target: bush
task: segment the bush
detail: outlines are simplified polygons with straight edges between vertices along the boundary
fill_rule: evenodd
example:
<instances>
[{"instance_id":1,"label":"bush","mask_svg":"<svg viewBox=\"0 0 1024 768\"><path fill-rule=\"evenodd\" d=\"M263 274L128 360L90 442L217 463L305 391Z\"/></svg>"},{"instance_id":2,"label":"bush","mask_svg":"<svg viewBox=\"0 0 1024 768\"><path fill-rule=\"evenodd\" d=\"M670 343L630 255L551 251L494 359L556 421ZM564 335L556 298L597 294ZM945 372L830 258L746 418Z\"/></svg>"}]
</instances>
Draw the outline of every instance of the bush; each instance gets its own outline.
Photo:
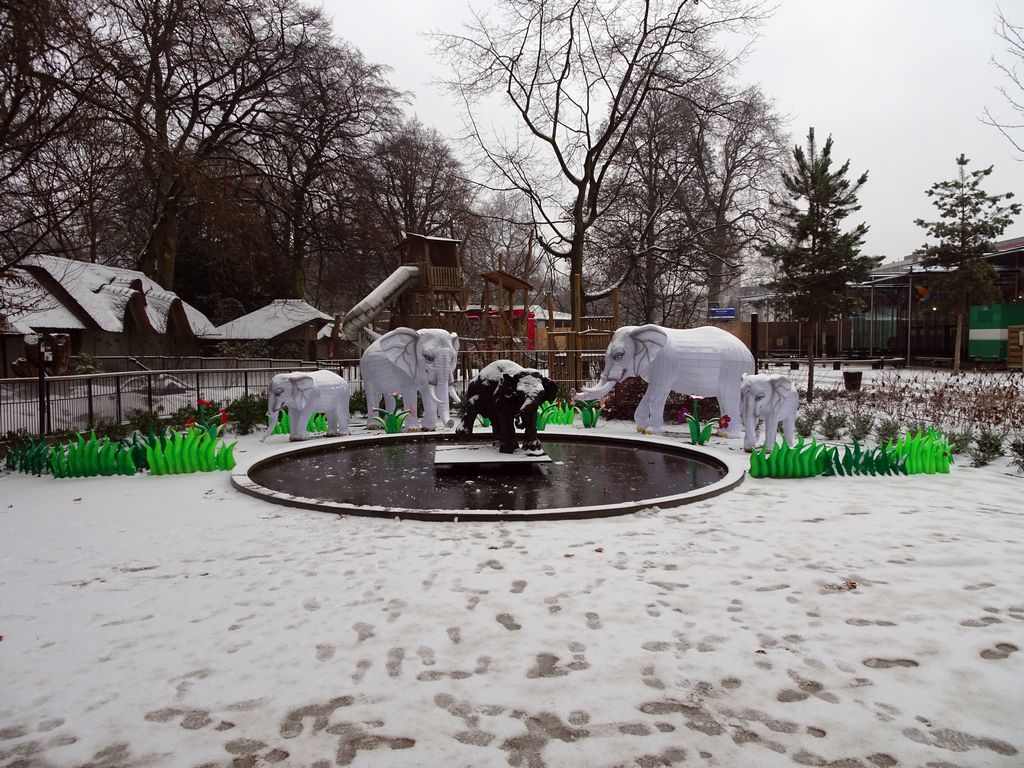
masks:
<instances>
[{"instance_id":1,"label":"bush","mask_svg":"<svg viewBox=\"0 0 1024 768\"><path fill-rule=\"evenodd\" d=\"M1014 464L1019 470L1024 471L1024 438L1017 438L1010 443L1011 458Z\"/></svg>"},{"instance_id":2,"label":"bush","mask_svg":"<svg viewBox=\"0 0 1024 768\"><path fill-rule=\"evenodd\" d=\"M978 467L987 465L994 459L1005 454L1004 444L1007 437L1003 434L987 427L981 427L976 438L976 448L971 452L972 466Z\"/></svg>"},{"instance_id":3,"label":"bush","mask_svg":"<svg viewBox=\"0 0 1024 768\"><path fill-rule=\"evenodd\" d=\"M127 426L129 433L136 430L144 434L149 434L149 432L160 433L163 429L163 422L157 414L144 410L138 410L131 414Z\"/></svg>"},{"instance_id":4,"label":"bush","mask_svg":"<svg viewBox=\"0 0 1024 768\"><path fill-rule=\"evenodd\" d=\"M798 412L795 425L798 434L805 437L811 437L815 427L821 418L824 412L823 407L813 407L805 405L802 411Z\"/></svg>"},{"instance_id":5,"label":"bush","mask_svg":"<svg viewBox=\"0 0 1024 768\"><path fill-rule=\"evenodd\" d=\"M893 418L883 416L879 419L875 428L875 435L880 445L884 445L890 442L894 442L899 438L900 432L900 426L898 421Z\"/></svg>"},{"instance_id":6,"label":"bush","mask_svg":"<svg viewBox=\"0 0 1024 768\"><path fill-rule=\"evenodd\" d=\"M821 424L821 432L826 439L836 439L840 437L843 429L847 423L847 417L845 413L837 411L829 411L822 417Z\"/></svg>"},{"instance_id":7,"label":"bush","mask_svg":"<svg viewBox=\"0 0 1024 768\"><path fill-rule=\"evenodd\" d=\"M631 377L618 383L606 398L606 404L601 414L607 419L632 420L636 409L647 390L647 383L638 377ZM676 414L680 408L685 408L690 412L694 406L691 398L672 391L666 401L663 417L668 424L678 424ZM699 417L703 421L720 416L717 398L704 398L699 403ZM734 419L739 416L730 414Z\"/></svg>"},{"instance_id":8,"label":"bush","mask_svg":"<svg viewBox=\"0 0 1024 768\"><path fill-rule=\"evenodd\" d=\"M350 402L349 403L350 413L359 413L366 414L367 410L366 393L364 388L351 392Z\"/></svg>"},{"instance_id":9,"label":"bush","mask_svg":"<svg viewBox=\"0 0 1024 768\"><path fill-rule=\"evenodd\" d=\"M250 394L244 395L229 403L226 408L228 415L229 423L233 425L237 434L244 435L252 432L258 427L267 425L267 398L265 394L260 395Z\"/></svg>"},{"instance_id":10,"label":"bush","mask_svg":"<svg viewBox=\"0 0 1024 768\"><path fill-rule=\"evenodd\" d=\"M216 352L218 356L225 357L250 358L268 358L273 357L272 351L269 344L263 340L229 340L220 342L216 346Z\"/></svg>"},{"instance_id":11,"label":"bush","mask_svg":"<svg viewBox=\"0 0 1024 768\"><path fill-rule=\"evenodd\" d=\"M961 431L946 430L945 434L955 453L965 453L969 450L973 437L973 431L970 427L965 430Z\"/></svg>"},{"instance_id":12,"label":"bush","mask_svg":"<svg viewBox=\"0 0 1024 768\"><path fill-rule=\"evenodd\" d=\"M71 373L77 375L103 373L103 370L98 361L90 355L85 354L81 354L74 357L72 363Z\"/></svg>"},{"instance_id":13,"label":"bush","mask_svg":"<svg viewBox=\"0 0 1024 768\"><path fill-rule=\"evenodd\" d=\"M863 442L871 433L875 422L875 418L873 414L863 411L852 414L849 420L849 433L851 437L859 442Z\"/></svg>"}]
</instances>

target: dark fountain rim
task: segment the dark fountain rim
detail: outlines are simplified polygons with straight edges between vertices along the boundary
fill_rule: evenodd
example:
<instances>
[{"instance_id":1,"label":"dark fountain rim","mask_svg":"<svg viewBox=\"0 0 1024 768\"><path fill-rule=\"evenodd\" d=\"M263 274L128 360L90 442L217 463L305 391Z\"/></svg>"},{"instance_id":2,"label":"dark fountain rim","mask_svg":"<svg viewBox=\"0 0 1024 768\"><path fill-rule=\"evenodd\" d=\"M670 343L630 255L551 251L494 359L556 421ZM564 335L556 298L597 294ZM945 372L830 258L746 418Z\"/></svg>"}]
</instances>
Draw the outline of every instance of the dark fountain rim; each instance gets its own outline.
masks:
<instances>
[{"instance_id":1,"label":"dark fountain rim","mask_svg":"<svg viewBox=\"0 0 1024 768\"><path fill-rule=\"evenodd\" d=\"M634 436L626 434L601 434L549 427L539 438L557 437L559 441L590 443L605 442L695 457L717 466L725 472L723 478L711 484L679 494L601 505L523 510L484 509L435 510L397 507L354 505L336 501L300 496L274 490L255 482L250 476L251 472L286 456L322 452L335 446L367 447L398 442L466 442L466 437L457 438L452 432L415 432L396 434L373 434L317 439L288 444L238 466L232 471L231 482L241 492L276 504L346 515L419 520L445 521L550 520L599 518L628 514L653 507L664 508L676 507L707 499L727 492L742 482L746 472L741 463L706 448L656 436ZM472 442L491 441L492 435L473 435Z\"/></svg>"}]
</instances>

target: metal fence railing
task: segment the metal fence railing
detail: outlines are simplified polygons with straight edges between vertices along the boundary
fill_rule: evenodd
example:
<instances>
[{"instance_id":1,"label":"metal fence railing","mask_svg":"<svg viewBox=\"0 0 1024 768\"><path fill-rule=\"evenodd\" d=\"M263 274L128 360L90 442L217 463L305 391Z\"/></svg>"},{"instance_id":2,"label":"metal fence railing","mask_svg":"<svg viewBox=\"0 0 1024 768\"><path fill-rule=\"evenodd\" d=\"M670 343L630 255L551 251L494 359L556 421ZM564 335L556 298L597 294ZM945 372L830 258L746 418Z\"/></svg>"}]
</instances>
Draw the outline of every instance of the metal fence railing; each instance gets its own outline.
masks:
<instances>
[{"instance_id":1,"label":"metal fence railing","mask_svg":"<svg viewBox=\"0 0 1024 768\"><path fill-rule=\"evenodd\" d=\"M336 371L360 391L362 383L358 359L311 361L277 360L273 366L208 369L204 368L126 371L44 378L42 387L36 378L0 379L0 438L10 433L40 434L40 412L43 416L43 434L85 429L91 424L127 421L140 412L169 415L185 407L195 407L198 398L226 404L244 395L265 393L273 376L285 370L312 370L318 368ZM511 359L525 366L538 368L568 389L583 381L597 379L603 360L603 354L587 351L580 353L584 373L580 380L568 375L575 352L563 350L510 350L483 351L470 350L461 352L456 377L456 390L461 397L469 380L481 368L496 359Z\"/></svg>"}]
</instances>

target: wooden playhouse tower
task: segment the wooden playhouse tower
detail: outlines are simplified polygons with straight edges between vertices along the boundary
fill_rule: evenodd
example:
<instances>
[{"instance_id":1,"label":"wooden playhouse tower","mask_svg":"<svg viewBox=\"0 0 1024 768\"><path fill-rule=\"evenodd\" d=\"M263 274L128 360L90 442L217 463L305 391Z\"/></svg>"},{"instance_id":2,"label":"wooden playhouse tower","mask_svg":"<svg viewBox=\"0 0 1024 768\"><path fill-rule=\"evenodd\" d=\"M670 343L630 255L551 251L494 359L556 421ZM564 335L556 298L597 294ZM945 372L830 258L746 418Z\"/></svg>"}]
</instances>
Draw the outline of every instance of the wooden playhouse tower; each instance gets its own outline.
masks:
<instances>
[{"instance_id":1,"label":"wooden playhouse tower","mask_svg":"<svg viewBox=\"0 0 1024 768\"><path fill-rule=\"evenodd\" d=\"M394 248L399 253L401 265L418 267L420 280L412 288L401 295L392 307L389 325L390 329L404 326L416 329L430 327L451 327L453 318L465 310L467 299L467 290L463 279L459 247L462 241L456 239L428 236L407 232L404 239Z\"/></svg>"}]
</instances>

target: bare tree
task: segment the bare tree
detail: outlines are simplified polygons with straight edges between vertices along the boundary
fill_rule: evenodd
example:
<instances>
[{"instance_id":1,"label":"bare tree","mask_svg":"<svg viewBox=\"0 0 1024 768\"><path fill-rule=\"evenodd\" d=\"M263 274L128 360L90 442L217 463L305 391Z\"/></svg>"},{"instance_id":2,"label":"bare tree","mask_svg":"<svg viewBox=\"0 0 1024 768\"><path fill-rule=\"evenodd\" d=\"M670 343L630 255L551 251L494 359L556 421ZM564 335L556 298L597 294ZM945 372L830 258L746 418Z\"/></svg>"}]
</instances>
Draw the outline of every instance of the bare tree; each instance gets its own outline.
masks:
<instances>
[{"instance_id":1,"label":"bare tree","mask_svg":"<svg viewBox=\"0 0 1024 768\"><path fill-rule=\"evenodd\" d=\"M62 0L9 0L0 6L0 279L11 281L13 267L52 236L54 229L74 213L77 202L68 196L60 198L64 206L58 211L52 204L48 210L40 205L38 184L34 178L42 168L40 158L58 142L72 135L79 128L78 115L81 102L60 85L61 81L80 77L79 62L64 44L66 8ZM6 300L14 295L0 291L0 311L13 309ZM58 197L61 190L56 186L52 189Z\"/></svg>"},{"instance_id":2,"label":"bare tree","mask_svg":"<svg viewBox=\"0 0 1024 768\"><path fill-rule=\"evenodd\" d=\"M372 141L391 129L397 119L400 95L385 82L383 67L366 62L358 50L325 37L310 41L301 51L298 65L291 71L262 128L254 149L266 183L263 201L277 220L275 228L278 251L290 266L290 296L304 299L310 259L316 254L318 278L323 276L324 260L336 253L322 225L339 190L339 177L351 173L371 151ZM342 190L352 186L340 181Z\"/></svg>"},{"instance_id":3,"label":"bare tree","mask_svg":"<svg viewBox=\"0 0 1024 768\"><path fill-rule=\"evenodd\" d=\"M398 242L404 232L450 237L461 237L470 196L469 187L460 164L441 135L413 118L405 123L399 130L378 142L368 167L366 180L372 193L373 203L393 242Z\"/></svg>"},{"instance_id":4,"label":"bare tree","mask_svg":"<svg viewBox=\"0 0 1024 768\"><path fill-rule=\"evenodd\" d=\"M717 306L733 300L744 261L752 245L762 242L774 223L768 204L771 192L778 184L784 153L779 122L757 89L738 90L719 86L713 91L704 88L699 95L659 93L652 96L634 125L610 176L618 197L610 202L596 239L606 253L604 279L625 288L626 315L640 322L691 323L706 301Z\"/></svg>"},{"instance_id":5,"label":"bare tree","mask_svg":"<svg viewBox=\"0 0 1024 768\"><path fill-rule=\"evenodd\" d=\"M495 18L476 13L463 34L438 34L439 53L457 75L448 84L463 102L470 134L502 184L525 193L543 229L542 248L569 263L570 276L582 279L588 232L602 214L609 195L602 194L612 164L651 93L697 83L718 75L728 65L721 52L711 44L718 30L732 30L756 20L757 5L739 0L713 0L698 4L682 0L613 3L600 0L502 0ZM478 116L480 102L494 93L515 113L522 130L512 137L492 132ZM573 299L574 326L579 328L582 306ZM675 62L670 75L665 64Z\"/></svg>"},{"instance_id":6,"label":"bare tree","mask_svg":"<svg viewBox=\"0 0 1024 768\"><path fill-rule=\"evenodd\" d=\"M107 118L130 129L141 149L141 165L149 182L151 202L148 237L139 258L139 267L165 287L172 288L177 252L177 225L192 176L205 161L241 144L264 114L272 96L295 63L314 30L326 24L319 12L295 0L107 0L95 3L81 21L77 44L103 86L89 89L75 88L77 94L105 112Z\"/></svg>"},{"instance_id":7,"label":"bare tree","mask_svg":"<svg viewBox=\"0 0 1024 768\"><path fill-rule=\"evenodd\" d=\"M999 129L1024 159L1024 26L1011 22L1002 11L997 9L995 34L1005 43L1005 60L993 57L992 62L1004 75L1007 82L998 89L1015 117L1003 118L996 117L989 109L985 110L985 122Z\"/></svg>"}]
</instances>

